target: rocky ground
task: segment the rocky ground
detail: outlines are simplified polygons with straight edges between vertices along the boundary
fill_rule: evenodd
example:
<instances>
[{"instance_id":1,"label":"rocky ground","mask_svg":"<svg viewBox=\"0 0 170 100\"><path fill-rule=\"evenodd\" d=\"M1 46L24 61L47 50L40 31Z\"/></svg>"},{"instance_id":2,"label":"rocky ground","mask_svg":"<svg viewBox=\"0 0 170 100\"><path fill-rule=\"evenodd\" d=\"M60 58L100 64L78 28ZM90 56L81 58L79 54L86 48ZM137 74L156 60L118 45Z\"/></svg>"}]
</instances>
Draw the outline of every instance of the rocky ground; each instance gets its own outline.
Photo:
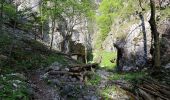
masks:
<instances>
[{"instance_id":1,"label":"rocky ground","mask_svg":"<svg viewBox=\"0 0 170 100\"><path fill-rule=\"evenodd\" d=\"M87 76L85 79L81 80L81 77L78 77L74 75L66 73L60 73L63 72L69 72L69 67L64 66L57 62L54 62L50 67L37 70L29 73L28 77L30 85L33 91L32 92L33 96L32 99L35 100L80 100L102 100L107 98L102 95L102 90L103 90L108 87L113 85L111 81L107 78L113 73L102 70L95 70L91 71L90 76ZM116 100L127 100L129 99L127 95L122 91L118 90L116 91L110 91L110 94L107 94L109 98L109 99ZM93 78L94 74L96 74L101 78L98 82L96 79L96 83L98 84L95 84L95 81L90 83L91 82L87 82L91 79L89 78ZM57 72L56 74L52 74L49 72L55 72L53 71Z\"/></svg>"}]
</instances>

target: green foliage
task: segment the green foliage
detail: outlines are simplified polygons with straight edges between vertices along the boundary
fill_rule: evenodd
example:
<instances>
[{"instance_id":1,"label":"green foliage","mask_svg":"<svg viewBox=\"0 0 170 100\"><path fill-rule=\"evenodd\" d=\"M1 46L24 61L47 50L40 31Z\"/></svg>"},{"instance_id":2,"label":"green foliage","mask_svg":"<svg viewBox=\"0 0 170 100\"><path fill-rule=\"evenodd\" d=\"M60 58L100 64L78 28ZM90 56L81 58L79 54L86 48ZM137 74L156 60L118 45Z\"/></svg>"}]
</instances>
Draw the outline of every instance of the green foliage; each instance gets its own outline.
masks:
<instances>
[{"instance_id":1,"label":"green foliage","mask_svg":"<svg viewBox=\"0 0 170 100\"><path fill-rule=\"evenodd\" d=\"M4 12L7 16L12 17L16 15L15 10L15 6L11 4L5 4L4 7Z\"/></svg>"},{"instance_id":2,"label":"green foliage","mask_svg":"<svg viewBox=\"0 0 170 100\"><path fill-rule=\"evenodd\" d=\"M95 73L91 75L90 79L88 79L86 83L92 85L96 86L100 84L98 83L100 83L102 79L98 74Z\"/></svg>"},{"instance_id":3,"label":"green foliage","mask_svg":"<svg viewBox=\"0 0 170 100\"><path fill-rule=\"evenodd\" d=\"M7 59L3 62L2 62L0 57L0 65L4 65L2 66L0 66L0 90L0 99L3 100L29 100L30 93L29 95L28 93L28 89L26 83L21 79L15 76L11 75L11 73L21 72L29 70L37 69L38 68L50 66L52 63L57 61L62 64L67 66L67 62L63 55L56 53L58 52L53 52L49 51L47 47L44 45L36 41L32 40L27 40L23 39L21 40L15 39L15 43L12 49L10 59ZM5 34L1 34L0 41L0 55L3 55L9 58L9 54L12 42L13 42L13 39L11 35L8 35L8 33L3 33ZM19 80L19 84L18 82Z\"/></svg>"},{"instance_id":4,"label":"green foliage","mask_svg":"<svg viewBox=\"0 0 170 100\"><path fill-rule=\"evenodd\" d=\"M71 17L77 15L84 14L84 15L89 17L93 16L93 12L91 8L92 6L92 1L86 0L81 1L77 0L46 0L43 2L42 9L43 7L42 13L43 11L43 16L47 16L45 17L48 18L48 16L56 16L56 20L58 16L58 18L63 14L64 14L68 17ZM51 6L48 6L48 3L51 2Z\"/></svg>"},{"instance_id":5,"label":"green foliage","mask_svg":"<svg viewBox=\"0 0 170 100\"><path fill-rule=\"evenodd\" d=\"M9 36L6 34L2 34L0 38L0 51L1 53L6 51L7 44L8 45L12 44L11 43L11 40Z\"/></svg>"},{"instance_id":6,"label":"green foliage","mask_svg":"<svg viewBox=\"0 0 170 100\"><path fill-rule=\"evenodd\" d=\"M53 63L53 62L58 61L58 62L66 65L67 63L67 62L63 56L54 52L49 51L47 47L44 45L36 41L32 40L33 41L26 40L18 41L20 40L15 40L15 44L12 44L15 46L12 48L12 52L9 50L11 50L12 42L13 42L11 36L6 34L2 35L1 34L0 41L0 53L4 55L5 56L9 57L9 53L11 52L11 58L5 61L0 61L0 65L4 65L1 68L3 72L7 72L5 70L11 69L12 68L13 71L21 71L30 69L34 69L42 67L46 67ZM12 66L12 67L8 67L8 66Z\"/></svg>"},{"instance_id":7,"label":"green foliage","mask_svg":"<svg viewBox=\"0 0 170 100\"><path fill-rule=\"evenodd\" d=\"M167 8L160 10L161 15L161 19L170 18L170 7L167 7Z\"/></svg>"},{"instance_id":8,"label":"green foliage","mask_svg":"<svg viewBox=\"0 0 170 100\"><path fill-rule=\"evenodd\" d=\"M101 51L98 51L94 52L94 61L95 61L101 58L101 62L100 65L101 67L109 70L109 69L113 70L115 68L116 64L116 61L115 63L111 63L111 59L112 61L115 57L116 59L116 53L114 52L110 52L99 50Z\"/></svg>"},{"instance_id":9,"label":"green foliage","mask_svg":"<svg viewBox=\"0 0 170 100\"><path fill-rule=\"evenodd\" d=\"M111 94L115 92L116 92L116 87L114 86L108 86L106 87L100 91L100 95L101 94L104 99L105 97L105 100L111 100L111 96L112 98Z\"/></svg>"},{"instance_id":10,"label":"green foliage","mask_svg":"<svg viewBox=\"0 0 170 100\"><path fill-rule=\"evenodd\" d=\"M106 39L108 33L109 33L111 25L112 25L114 18L118 16L120 8L122 8L122 0L103 0L98 9L99 11L99 15L96 16L96 20L99 28L100 30L100 34L99 39L103 40L101 41L105 40L105 37Z\"/></svg>"},{"instance_id":11,"label":"green foliage","mask_svg":"<svg viewBox=\"0 0 170 100\"><path fill-rule=\"evenodd\" d=\"M105 39L108 35L108 34L111 30L112 25L115 21L119 19L119 20L128 19L129 16L135 13L138 8L139 10L139 1L133 0L103 0L99 6L98 10L98 14L96 16L96 22L99 29L98 37L97 38L96 43L96 47L99 48L100 48L100 46ZM121 33L117 33L115 34L119 34Z\"/></svg>"},{"instance_id":12,"label":"green foliage","mask_svg":"<svg viewBox=\"0 0 170 100\"><path fill-rule=\"evenodd\" d=\"M8 74L9 75L1 75L0 78L0 99L3 100L22 100L20 99L25 100L29 100L29 95L27 89L26 83L21 79L16 76Z\"/></svg>"},{"instance_id":13,"label":"green foliage","mask_svg":"<svg viewBox=\"0 0 170 100\"><path fill-rule=\"evenodd\" d=\"M146 73L144 72L126 72L124 73L114 73L111 77L110 75L110 80L123 80L132 81L140 79L146 76Z\"/></svg>"}]
</instances>

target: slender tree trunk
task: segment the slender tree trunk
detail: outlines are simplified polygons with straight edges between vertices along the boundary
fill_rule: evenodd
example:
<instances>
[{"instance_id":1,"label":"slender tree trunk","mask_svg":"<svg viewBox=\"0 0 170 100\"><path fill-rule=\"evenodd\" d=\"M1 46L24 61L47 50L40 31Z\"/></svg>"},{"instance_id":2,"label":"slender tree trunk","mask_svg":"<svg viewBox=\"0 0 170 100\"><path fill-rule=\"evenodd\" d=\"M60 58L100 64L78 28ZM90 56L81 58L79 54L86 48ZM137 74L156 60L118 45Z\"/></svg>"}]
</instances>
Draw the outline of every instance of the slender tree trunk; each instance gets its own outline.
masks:
<instances>
[{"instance_id":1,"label":"slender tree trunk","mask_svg":"<svg viewBox=\"0 0 170 100\"><path fill-rule=\"evenodd\" d=\"M0 18L1 16L0 21L1 21L0 24L0 32L2 32L3 19L3 14L4 4L4 0L2 0L1 3L1 9Z\"/></svg>"},{"instance_id":2,"label":"slender tree trunk","mask_svg":"<svg viewBox=\"0 0 170 100\"><path fill-rule=\"evenodd\" d=\"M15 47L16 42L14 36L12 40L12 41L9 52L9 57L8 55L9 59L8 61L10 64L11 60L11 57L13 49L14 45ZM13 34L15 34L16 30L15 32L16 28L17 22L16 23L17 17L18 9L17 11L18 5L16 3L15 8L15 13L16 13L14 17L14 21L13 30Z\"/></svg>"},{"instance_id":3,"label":"slender tree trunk","mask_svg":"<svg viewBox=\"0 0 170 100\"><path fill-rule=\"evenodd\" d=\"M142 2L143 1L139 0L139 6L141 7L142 11L146 10L142 7Z\"/></svg>"},{"instance_id":4,"label":"slender tree trunk","mask_svg":"<svg viewBox=\"0 0 170 100\"><path fill-rule=\"evenodd\" d=\"M85 41L84 46L85 44L84 48L85 46L85 57L84 55L85 59L85 63L89 62L88 61L87 56L88 58L88 52L87 43L88 45L87 41L88 43L87 38L87 33L85 31Z\"/></svg>"},{"instance_id":5,"label":"slender tree trunk","mask_svg":"<svg viewBox=\"0 0 170 100\"><path fill-rule=\"evenodd\" d=\"M42 10L43 10L42 6L43 4L43 0L41 3L41 11L40 10L41 14L41 38L43 41L44 37L44 28L43 30L44 25L42 17L43 15L43 11Z\"/></svg>"},{"instance_id":6,"label":"slender tree trunk","mask_svg":"<svg viewBox=\"0 0 170 100\"><path fill-rule=\"evenodd\" d=\"M87 46L85 46L85 61L86 65L88 61L87 58L88 53L87 50Z\"/></svg>"},{"instance_id":7,"label":"slender tree trunk","mask_svg":"<svg viewBox=\"0 0 170 100\"><path fill-rule=\"evenodd\" d=\"M64 53L69 53L70 51L70 42L72 34L71 31L70 33L69 31L65 37L64 42Z\"/></svg>"},{"instance_id":8,"label":"slender tree trunk","mask_svg":"<svg viewBox=\"0 0 170 100\"><path fill-rule=\"evenodd\" d=\"M34 32L34 40L37 40L37 32L35 27Z\"/></svg>"},{"instance_id":9,"label":"slender tree trunk","mask_svg":"<svg viewBox=\"0 0 170 100\"><path fill-rule=\"evenodd\" d=\"M41 40L44 40L44 27L43 29L44 25L42 21L41 26Z\"/></svg>"},{"instance_id":10,"label":"slender tree trunk","mask_svg":"<svg viewBox=\"0 0 170 100\"><path fill-rule=\"evenodd\" d=\"M52 50L53 46L54 35L55 27L55 19L53 17L52 24L52 35L51 39L50 50Z\"/></svg>"},{"instance_id":11,"label":"slender tree trunk","mask_svg":"<svg viewBox=\"0 0 170 100\"><path fill-rule=\"evenodd\" d=\"M142 30L143 36L144 50L144 58L146 64L147 61L147 41L146 30L145 25L144 18L141 12L140 11L139 16L142 22Z\"/></svg>"},{"instance_id":12,"label":"slender tree trunk","mask_svg":"<svg viewBox=\"0 0 170 100\"><path fill-rule=\"evenodd\" d=\"M154 45L153 58L154 66L155 68L159 68L161 63L160 60L160 46L159 37L159 33L158 33L155 19L155 10L156 12L155 5L155 0L150 0L151 14L150 20L149 21L151 28L151 32L153 36L154 41Z\"/></svg>"},{"instance_id":13,"label":"slender tree trunk","mask_svg":"<svg viewBox=\"0 0 170 100\"><path fill-rule=\"evenodd\" d=\"M159 0L159 8L161 8L161 0Z\"/></svg>"},{"instance_id":14,"label":"slender tree trunk","mask_svg":"<svg viewBox=\"0 0 170 100\"><path fill-rule=\"evenodd\" d=\"M55 6L55 8L54 12L53 10L51 14L52 16L52 35L51 39L50 50L52 50L53 46L54 34L55 30L56 18L56 13L55 15L56 9L56 2L54 8Z\"/></svg>"},{"instance_id":15,"label":"slender tree trunk","mask_svg":"<svg viewBox=\"0 0 170 100\"><path fill-rule=\"evenodd\" d=\"M15 16L13 29L13 33L15 34L15 32L17 23L16 19L17 21L17 17L18 9L17 10L18 6L16 3L15 10L15 14L16 12Z\"/></svg>"}]
</instances>

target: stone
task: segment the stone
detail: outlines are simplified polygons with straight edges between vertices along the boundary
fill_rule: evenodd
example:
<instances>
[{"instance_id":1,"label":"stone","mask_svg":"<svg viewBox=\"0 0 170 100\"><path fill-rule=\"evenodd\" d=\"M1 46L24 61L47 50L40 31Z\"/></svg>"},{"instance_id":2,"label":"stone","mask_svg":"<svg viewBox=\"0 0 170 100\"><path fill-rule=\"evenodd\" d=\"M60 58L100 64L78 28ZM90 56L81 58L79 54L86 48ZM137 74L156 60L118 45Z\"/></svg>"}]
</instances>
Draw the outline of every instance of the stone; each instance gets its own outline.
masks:
<instances>
[{"instance_id":1,"label":"stone","mask_svg":"<svg viewBox=\"0 0 170 100\"><path fill-rule=\"evenodd\" d=\"M161 0L161 8L165 8L169 6L170 6L170 0Z\"/></svg>"},{"instance_id":2,"label":"stone","mask_svg":"<svg viewBox=\"0 0 170 100\"><path fill-rule=\"evenodd\" d=\"M146 62L146 58L150 56L151 39L151 35L150 26L148 20L148 12L144 14L140 18L139 14L134 15L129 19L124 20L120 21L122 23L113 23L117 25L112 25L113 28L112 29L109 33L108 38L107 36L105 42L104 40L103 49L104 49L108 51L113 51L113 52L117 51L114 46L115 43L122 51L122 56L121 61L120 61L122 65L120 66L127 66L126 68L133 66L134 67L141 66L141 67L145 66ZM144 41L144 32L148 34L146 34L146 38ZM144 52L144 47L148 49L145 51ZM143 27L143 25L145 27L145 31ZM126 26L127 27L122 27L122 26ZM117 28L117 31L114 30ZM128 23L131 22L132 20L132 23ZM106 46L111 45L108 47ZM131 69L130 67L128 70ZM143 20L142 18L143 16ZM135 19L135 23L134 21ZM146 45L144 44L146 43ZM145 43L144 42L145 40Z\"/></svg>"},{"instance_id":3,"label":"stone","mask_svg":"<svg viewBox=\"0 0 170 100\"><path fill-rule=\"evenodd\" d=\"M51 70L58 71L64 66L58 62L54 62L51 66L46 69L46 72Z\"/></svg>"},{"instance_id":4,"label":"stone","mask_svg":"<svg viewBox=\"0 0 170 100\"><path fill-rule=\"evenodd\" d=\"M19 86L15 83L11 84L16 88Z\"/></svg>"},{"instance_id":5,"label":"stone","mask_svg":"<svg viewBox=\"0 0 170 100\"><path fill-rule=\"evenodd\" d=\"M32 51L32 48L25 48L26 51Z\"/></svg>"},{"instance_id":6,"label":"stone","mask_svg":"<svg viewBox=\"0 0 170 100\"><path fill-rule=\"evenodd\" d=\"M69 71L69 68L64 68L65 71Z\"/></svg>"},{"instance_id":7,"label":"stone","mask_svg":"<svg viewBox=\"0 0 170 100\"><path fill-rule=\"evenodd\" d=\"M110 73L104 70L97 70L97 73L101 78L106 79L109 77Z\"/></svg>"},{"instance_id":8,"label":"stone","mask_svg":"<svg viewBox=\"0 0 170 100\"><path fill-rule=\"evenodd\" d=\"M51 83L58 86L61 86L61 84L60 80L56 79L54 79L50 80Z\"/></svg>"},{"instance_id":9,"label":"stone","mask_svg":"<svg viewBox=\"0 0 170 100\"><path fill-rule=\"evenodd\" d=\"M8 57L4 55L1 54L0 56L0 60L4 60L8 59Z\"/></svg>"},{"instance_id":10,"label":"stone","mask_svg":"<svg viewBox=\"0 0 170 100\"><path fill-rule=\"evenodd\" d=\"M84 100L91 100L91 96L84 96Z\"/></svg>"},{"instance_id":11,"label":"stone","mask_svg":"<svg viewBox=\"0 0 170 100\"><path fill-rule=\"evenodd\" d=\"M4 85L0 85L0 89L3 89L4 87Z\"/></svg>"},{"instance_id":12,"label":"stone","mask_svg":"<svg viewBox=\"0 0 170 100\"><path fill-rule=\"evenodd\" d=\"M162 66L166 69L170 69L170 63L166 64L168 65Z\"/></svg>"},{"instance_id":13,"label":"stone","mask_svg":"<svg viewBox=\"0 0 170 100\"><path fill-rule=\"evenodd\" d=\"M75 78L71 78L72 83L73 82L76 82L78 80Z\"/></svg>"},{"instance_id":14,"label":"stone","mask_svg":"<svg viewBox=\"0 0 170 100\"><path fill-rule=\"evenodd\" d=\"M40 76L40 79L47 79L49 74L48 73L48 72Z\"/></svg>"},{"instance_id":15,"label":"stone","mask_svg":"<svg viewBox=\"0 0 170 100\"><path fill-rule=\"evenodd\" d=\"M15 76L23 80L26 80L27 79L23 74L19 73L11 73L13 74L9 74L7 75L14 76Z\"/></svg>"},{"instance_id":16,"label":"stone","mask_svg":"<svg viewBox=\"0 0 170 100\"><path fill-rule=\"evenodd\" d=\"M93 95L91 98L91 100L99 100L97 96Z\"/></svg>"}]
</instances>

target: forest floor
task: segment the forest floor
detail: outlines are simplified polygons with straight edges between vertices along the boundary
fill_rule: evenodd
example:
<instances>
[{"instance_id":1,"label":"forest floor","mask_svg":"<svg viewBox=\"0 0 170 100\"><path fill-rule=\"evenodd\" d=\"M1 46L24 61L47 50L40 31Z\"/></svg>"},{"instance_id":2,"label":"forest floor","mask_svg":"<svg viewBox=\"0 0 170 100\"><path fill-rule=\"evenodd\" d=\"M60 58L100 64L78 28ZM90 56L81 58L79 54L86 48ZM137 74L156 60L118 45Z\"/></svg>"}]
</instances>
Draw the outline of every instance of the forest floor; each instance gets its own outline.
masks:
<instances>
[{"instance_id":1,"label":"forest floor","mask_svg":"<svg viewBox=\"0 0 170 100\"><path fill-rule=\"evenodd\" d=\"M59 76L55 75L47 75L46 71L45 69L41 69L29 73L28 78L30 85L33 90L33 93L32 100L100 100L104 99L121 100L125 100L129 98L124 90L121 89L115 86L111 80L107 78L113 73L108 72L104 70L98 70L97 74L102 76L96 76L96 75L93 77L94 79L87 80L83 82L78 79L75 78L70 76L64 75ZM102 79L96 79L96 77L100 78Z\"/></svg>"},{"instance_id":2,"label":"forest floor","mask_svg":"<svg viewBox=\"0 0 170 100\"><path fill-rule=\"evenodd\" d=\"M126 72L118 73L112 70L101 68L92 68L88 69L88 73L86 70L81 71L88 74L81 76L82 73L78 73L70 72L70 66L73 65L79 64L80 66L84 65L72 59L66 55L59 52L54 51L50 51L47 47L41 43L29 38L23 34L17 33L19 34L8 34L12 33L12 29L8 28L8 32L1 35L0 40L0 100L105 100L109 99L110 100L124 100L131 99L131 97L136 98L133 94L128 91L134 90L138 84L136 83L141 83L142 79L149 75L148 73L143 71L133 72ZM149 84L149 86L157 95L154 97L164 98L165 100L169 100L168 93L170 89L158 84L152 85L153 83L147 81L147 88ZM170 72L166 71L159 79L163 82L167 82L170 84L169 80ZM151 90L149 95L143 90L149 90L145 87L141 87L142 91L140 90L139 96L142 93L142 97L152 97L153 93ZM151 86L157 86L159 90L162 87L164 95L158 90L153 90L156 88ZM146 100L145 98L140 100Z\"/></svg>"},{"instance_id":3,"label":"forest floor","mask_svg":"<svg viewBox=\"0 0 170 100\"><path fill-rule=\"evenodd\" d=\"M114 92L115 88L108 80L110 80L108 77L106 80L105 76L112 77L111 72L108 72L103 69L97 69L92 73L89 74L87 78L83 80L77 77L62 74L58 75L48 75L49 71L49 67L55 70L64 71L68 71L68 64L78 64L80 63L72 59L67 56L55 51L51 51L44 45L26 36L20 32L17 34L12 34L12 29L8 28L6 32L0 38L0 66L1 64L0 71L0 100L20 100L18 99L26 100L30 99L33 100L61 100L59 99L66 100L74 99L87 100L96 100L104 98L108 98L117 97L117 92Z\"/></svg>"},{"instance_id":4,"label":"forest floor","mask_svg":"<svg viewBox=\"0 0 170 100\"><path fill-rule=\"evenodd\" d=\"M43 80L42 80L41 76L44 74L43 71L32 71L34 72L30 72L28 76L28 79L30 83L31 88L33 88L33 95L32 100L60 100L58 99L59 97L57 91L51 87Z\"/></svg>"}]
</instances>

